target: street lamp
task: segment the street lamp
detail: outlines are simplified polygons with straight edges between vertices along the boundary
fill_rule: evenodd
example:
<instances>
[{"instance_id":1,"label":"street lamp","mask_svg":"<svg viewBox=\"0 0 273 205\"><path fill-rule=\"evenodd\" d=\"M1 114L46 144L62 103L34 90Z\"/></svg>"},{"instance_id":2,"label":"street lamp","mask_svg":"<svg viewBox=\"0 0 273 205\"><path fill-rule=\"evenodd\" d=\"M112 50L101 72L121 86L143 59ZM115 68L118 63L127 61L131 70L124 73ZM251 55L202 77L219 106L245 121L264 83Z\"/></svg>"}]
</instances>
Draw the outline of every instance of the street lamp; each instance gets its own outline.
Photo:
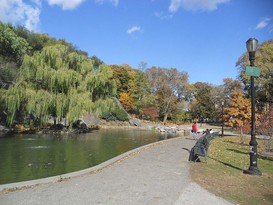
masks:
<instances>
[{"instance_id":1,"label":"street lamp","mask_svg":"<svg viewBox=\"0 0 273 205\"><path fill-rule=\"evenodd\" d=\"M245 175L246 174L257 175L262 175L261 171L258 169L257 162L257 144L255 130L255 103L254 96L255 98L254 80L254 76L251 76L251 139L249 143L250 147L250 165L248 170L244 170ZM258 40L254 38L250 38L246 43L247 50L249 54L249 59L251 68L252 67L254 67L255 55L256 50L258 45Z\"/></svg>"},{"instance_id":2,"label":"street lamp","mask_svg":"<svg viewBox=\"0 0 273 205\"><path fill-rule=\"evenodd\" d=\"M224 102L222 102L222 138L224 135Z\"/></svg>"}]
</instances>

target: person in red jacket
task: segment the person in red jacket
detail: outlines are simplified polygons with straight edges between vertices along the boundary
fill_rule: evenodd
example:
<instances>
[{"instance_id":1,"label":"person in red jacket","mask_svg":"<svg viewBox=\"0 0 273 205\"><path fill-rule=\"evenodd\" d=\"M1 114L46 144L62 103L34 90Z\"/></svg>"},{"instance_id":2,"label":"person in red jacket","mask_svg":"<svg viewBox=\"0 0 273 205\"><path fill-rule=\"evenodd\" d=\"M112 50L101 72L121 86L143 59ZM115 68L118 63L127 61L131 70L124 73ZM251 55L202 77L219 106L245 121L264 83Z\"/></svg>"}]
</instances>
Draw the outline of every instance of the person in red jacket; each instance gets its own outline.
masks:
<instances>
[{"instance_id":1,"label":"person in red jacket","mask_svg":"<svg viewBox=\"0 0 273 205\"><path fill-rule=\"evenodd\" d=\"M196 122L194 122L194 124L192 126L192 131L196 133L197 133L197 129L198 130Z\"/></svg>"},{"instance_id":2,"label":"person in red jacket","mask_svg":"<svg viewBox=\"0 0 273 205\"><path fill-rule=\"evenodd\" d=\"M192 132L194 139L197 139L198 136L197 135L198 127L197 129L197 124L195 121L194 124L192 126Z\"/></svg>"}]
</instances>

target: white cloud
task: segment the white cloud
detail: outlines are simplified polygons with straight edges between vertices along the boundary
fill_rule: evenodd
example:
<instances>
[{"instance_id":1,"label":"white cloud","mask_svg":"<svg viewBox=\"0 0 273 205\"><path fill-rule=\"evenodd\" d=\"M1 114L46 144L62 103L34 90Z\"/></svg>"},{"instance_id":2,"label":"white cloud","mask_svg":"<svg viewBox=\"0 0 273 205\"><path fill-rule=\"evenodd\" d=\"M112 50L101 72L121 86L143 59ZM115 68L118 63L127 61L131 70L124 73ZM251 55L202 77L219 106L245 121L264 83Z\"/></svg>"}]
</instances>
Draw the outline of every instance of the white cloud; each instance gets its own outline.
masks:
<instances>
[{"instance_id":1,"label":"white cloud","mask_svg":"<svg viewBox=\"0 0 273 205\"><path fill-rule=\"evenodd\" d=\"M166 19L171 19L173 16L173 14L172 14L167 13L166 15L166 13L162 11L160 12L156 12L154 13L155 17L165 20Z\"/></svg>"},{"instance_id":2,"label":"white cloud","mask_svg":"<svg viewBox=\"0 0 273 205\"><path fill-rule=\"evenodd\" d=\"M131 34L135 32L140 32L141 30L142 29L138 26L134 26L129 29L127 31L128 34Z\"/></svg>"},{"instance_id":3,"label":"white cloud","mask_svg":"<svg viewBox=\"0 0 273 205\"><path fill-rule=\"evenodd\" d=\"M30 30L32 31L36 31L38 30L38 26L40 21L39 15L40 17L40 10L37 6L36 8L27 10L26 13L26 17L27 17L25 21L25 27Z\"/></svg>"},{"instance_id":4,"label":"white cloud","mask_svg":"<svg viewBox=\"0 0 273 205\"><path fill-rule=\"evenodd\" d=\"M37 5L41 6L42 4L42 0L30 0Z\"/></svg>"},{"instance_id":5,"label":"white cloud","mask_svg":"<svg viewBox=\"0 0 273 205\"><path fill-rule=\"evenodd\" d=\"M7 23L18 24L25 26L28 29L32 31L37 31L40 19L39 20L40 11L40 7L41 1L39 0L32 0L32 3L27 4L25 3L21 0L0 0L0 20Z\"/></svg>"},{"instance_id":6,"label":"white cloud","mask_svg":"<svg viewBox=\"0 0 273 205\"><path fill-rule=\"evenodd\" d=\"M70 10L68 9L72 10L74 9L86 0L47 0L49 5L57 5L61 7L62 7L63 10Z\"/></svg>"},{"instance_id":7,"label":"white cloud","mask_svg":"<svg viewBox=\"0 0 273 205\"><path fill-rule=\"evenodd\" d=\"M169 7L169 12L174 13L181 7L186 10L204 10L211 11L216 10L218 5L221 4L227 3L231 0L171 0L171 3Z\"/></svg>"},{"instance_id":8,"label":"white cloud","mask_svg":"<svg viewBox=\"0 0 273 205\"><path fill-rule=\"evenodd\" d=\"M105 2L109 2L113 4L115 7L118 6L119 2L119 0L95 0L96 3L100 4L104 4Z\"/></svg>"},{"instance_id":9,"label":"white cloud","mask_svg":"<svg viewBox=\"0 0 273 205\"><path fill-rule=\"evenodd\" d=\"M29 3L24 3L27 1L21 0L0 0L0 20L6 23L11 23L17 25L22 25L31 31L38 31L38 29L40 21L40 15L42 7L42 0L32 0L27 2ZM51 5L55 5L60 6L63 10L70 9L74 9L86 0L47 0L48 4Z\"/></svg>"},{"instance_id":10,"label":"white cloud","mask_svg":"<svg viewBox=\"0 0 273 205\"><path fill-rule=\"evenodd\" d=\"M272 18L264 18L257 24L256 29L263 29L264 28L270 23L271 19Z\"/></svg>"}]
</instances>

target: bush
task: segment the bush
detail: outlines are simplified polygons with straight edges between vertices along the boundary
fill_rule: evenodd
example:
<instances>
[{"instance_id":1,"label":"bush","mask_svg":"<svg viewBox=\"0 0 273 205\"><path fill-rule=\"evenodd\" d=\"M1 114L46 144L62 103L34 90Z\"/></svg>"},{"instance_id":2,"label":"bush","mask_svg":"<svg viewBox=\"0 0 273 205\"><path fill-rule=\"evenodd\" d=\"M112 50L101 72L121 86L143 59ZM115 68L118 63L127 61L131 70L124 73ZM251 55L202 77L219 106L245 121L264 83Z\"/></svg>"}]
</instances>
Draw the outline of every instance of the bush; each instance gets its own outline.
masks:
<instances>
[{"instance_id":1,"label":"bush","mask_svg":"<svg viewBox=\"0 0 273 205\"><path fill-rule=\"evenodd\" d=\"M115 106L111 108L107 111L104 111L102 114L102 118L108 121L112 121L116 120L125 121L129 119L128 115L126 111L117 106Z\"/></svg>"},{"instance_id":2,"label":"bush","mask_svg":"<svg viewBox=\"0 0 273 205\"><path fill-rule=\"evenodd\" d=\"M127 112L124 110L118 107L116 107L114 111L115 111L115 113L117 120L124 121L128 120L129 119L128 116Z\"/></svg>"}]
</instances>

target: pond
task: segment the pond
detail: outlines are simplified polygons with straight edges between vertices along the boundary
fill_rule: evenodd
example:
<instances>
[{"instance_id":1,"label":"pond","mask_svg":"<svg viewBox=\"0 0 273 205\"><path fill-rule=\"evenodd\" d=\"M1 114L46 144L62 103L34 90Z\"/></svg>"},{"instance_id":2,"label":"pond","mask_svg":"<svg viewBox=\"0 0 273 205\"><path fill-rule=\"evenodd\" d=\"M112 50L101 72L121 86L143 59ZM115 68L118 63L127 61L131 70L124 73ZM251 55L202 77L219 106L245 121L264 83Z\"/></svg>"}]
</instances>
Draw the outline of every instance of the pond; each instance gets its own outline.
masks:
<instances>
[{"instance_id":1,"label":"pond","mask_svg":"<svg viewBox=\"0 0 273 205\"><path fill-rule=\"evenodd\" d=\"M101 130L90 133L82 134L56 135L27 134L21 135L16 135L0 138L0 184L10 183L36 179L59 175L83 169L97 165L114 157L133 149L147 144L166 139L178 136L174 134L163 134L150 130L109 129L111 130Z\"/></svg>"}]
</instances>

